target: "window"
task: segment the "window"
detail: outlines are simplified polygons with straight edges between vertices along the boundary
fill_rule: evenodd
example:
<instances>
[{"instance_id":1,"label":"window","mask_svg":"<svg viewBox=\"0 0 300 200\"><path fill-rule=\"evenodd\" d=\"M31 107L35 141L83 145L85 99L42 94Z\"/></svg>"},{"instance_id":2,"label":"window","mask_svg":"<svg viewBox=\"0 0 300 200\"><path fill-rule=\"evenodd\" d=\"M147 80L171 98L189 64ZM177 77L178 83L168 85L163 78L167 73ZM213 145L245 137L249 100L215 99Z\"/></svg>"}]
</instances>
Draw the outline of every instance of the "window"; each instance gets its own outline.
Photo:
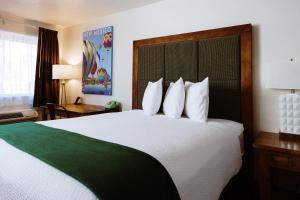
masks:
<instances>
[{"instance_id":1,"label":"window","mask_svg":"<svg viewBox=\"0 0 300 200\"><path fill-rule=\"evenodd\" d=\"M38 38L35 36L21 34L3 31L0 30L0 110L10 107L28 107L32 105L34 89L35 79L35 71L37 48L37 44Z\"/></svg>"}]
</instances>

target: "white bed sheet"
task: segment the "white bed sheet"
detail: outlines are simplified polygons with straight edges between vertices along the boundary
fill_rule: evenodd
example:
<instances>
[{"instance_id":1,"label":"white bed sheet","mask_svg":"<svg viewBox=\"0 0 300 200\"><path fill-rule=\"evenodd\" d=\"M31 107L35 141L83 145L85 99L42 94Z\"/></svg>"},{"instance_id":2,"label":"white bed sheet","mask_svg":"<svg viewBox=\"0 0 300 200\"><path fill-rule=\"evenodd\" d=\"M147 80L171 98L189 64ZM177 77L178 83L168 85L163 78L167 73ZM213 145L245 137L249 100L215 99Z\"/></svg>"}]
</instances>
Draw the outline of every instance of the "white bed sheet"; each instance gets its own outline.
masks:
<instances>
[{"instance_id":1,"label":"white bed sheet","mask_svg":"<svg viewBox=\"0 0 300 200\"><path fill-rule=\"evenodd\" d=\"M227 120L213 119L209 119L207 123L199 123L186 118L176 119L172 119L163 115L145 116L141 110L135 110L118 113L111 113L77 118L40 122L39 123L50 127L59 128L78 133L91 137L120 144L140 150L149 154L159 160L165 167L171 176L177 188L182 200L216 200L232 176L234 176L240 169L242 161L239 140L240 133L243 131L243 126L238 123ZM98 198L86 187L76 180L51 166L17 149L0 139L0 199L11 200L21 200L25 199L36 200L56 200L60 199L69 200L93 200Z\"/></svg>"}]
</instances>

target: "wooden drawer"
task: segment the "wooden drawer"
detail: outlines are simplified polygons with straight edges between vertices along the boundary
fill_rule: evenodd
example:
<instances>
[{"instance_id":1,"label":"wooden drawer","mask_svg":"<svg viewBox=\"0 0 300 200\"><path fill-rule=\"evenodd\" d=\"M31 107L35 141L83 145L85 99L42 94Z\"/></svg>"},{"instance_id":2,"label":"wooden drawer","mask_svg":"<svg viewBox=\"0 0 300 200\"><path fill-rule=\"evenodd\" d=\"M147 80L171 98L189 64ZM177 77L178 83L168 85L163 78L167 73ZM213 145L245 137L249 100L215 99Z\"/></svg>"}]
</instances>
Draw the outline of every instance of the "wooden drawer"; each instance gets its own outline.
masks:
<instances>
[{"instance_id":1,"label":"wooden drawer","mask_svg":"<svg viewBox=\"0 0 300 200\"><path fill-rule=\"evenodd\" d=\"M297 171L300 172L300 157L298 156L291 155L279 153L276 153L272 152L269 157L270 159L270 165L273 167L283 168L289 170L293 171Z\"/></svg>"},{"instance_id":2,"label":"wooden drawer","mask_svg":"<svg viewBox=\"0 0 300 200\"><path fill-rule=\"evenodd\" d=\"M277 153L270 153L270 162L271 166L275 167L279 167L288 168L292 167L292 157L290 155Z\"/></svg>"},{"instance_id":3,"label":"wooden drawer","mask_svg":"<svg viewBox=\"0 0 300 200\"><path fill-rule=\"evenodd\" d=\"M296 156L292 156L291 159L291 164L294 171L296 171L300 172L300 158Z\"/></svg>"}]
</instances>

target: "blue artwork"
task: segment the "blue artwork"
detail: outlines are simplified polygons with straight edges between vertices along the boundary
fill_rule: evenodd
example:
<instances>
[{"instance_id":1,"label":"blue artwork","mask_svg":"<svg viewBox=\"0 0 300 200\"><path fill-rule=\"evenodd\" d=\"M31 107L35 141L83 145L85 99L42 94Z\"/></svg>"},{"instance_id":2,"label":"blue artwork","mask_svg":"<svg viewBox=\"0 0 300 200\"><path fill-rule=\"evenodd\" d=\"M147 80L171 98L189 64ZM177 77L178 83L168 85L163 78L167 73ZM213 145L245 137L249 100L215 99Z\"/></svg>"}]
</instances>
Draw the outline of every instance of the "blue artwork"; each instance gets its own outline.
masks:
<instances>
[{"instance_id":1,"label":"blue artwork","mask_svg":"<svg viewBox=\"0 0 300 200\"><path fill-rule=\"evenodd\" d=\"M113 27L109 26L95 30L89 31L83 33L83 74L82 78L83 88L83 93L86 94L112 95L112 70L113 48Z\"/></svg>"}]
</instances>

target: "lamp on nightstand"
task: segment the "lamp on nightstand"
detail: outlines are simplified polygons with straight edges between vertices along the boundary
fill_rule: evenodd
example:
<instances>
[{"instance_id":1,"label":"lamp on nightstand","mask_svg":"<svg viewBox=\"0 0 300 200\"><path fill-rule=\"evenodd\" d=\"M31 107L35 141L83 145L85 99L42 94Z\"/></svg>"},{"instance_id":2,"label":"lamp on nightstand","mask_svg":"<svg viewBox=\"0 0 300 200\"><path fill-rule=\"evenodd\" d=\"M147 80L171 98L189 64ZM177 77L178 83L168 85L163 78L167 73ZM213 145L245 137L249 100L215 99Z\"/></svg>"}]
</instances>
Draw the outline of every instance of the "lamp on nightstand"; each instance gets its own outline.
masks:
<instances>
[{"instance_id":1,"label":"lamp on nightstand","mask_svg":"<svg viewBox=\"0 0 300 200\"><path fill-rule=\"evenodd\" d=\"M295 89L300 89L300 63L295 62L291 58L290 62L280 63L274 64L269 67L268 75L268 79L266 87L273 89L286 89L291 90L291 94L280 95L279 99L280 117L280 134L292 134L300 137L300 95L295 93Z\"/></svg>"},{"instance_id":2,"label":"lamp on nightstand","mask_svg":"<svg viewBox=\"0 0 300 200\"><path fill-rule=\"evenodd\" d=\"M64 104L63 103L63 98L65 104L67 103L66 98L65 81L71 79L80 79L81 77L81 68L80 66L68 65L53 65L52 68L52 79L57 79L61 80L61 90L60 105Z\"/></svg>"}]
</instances>

